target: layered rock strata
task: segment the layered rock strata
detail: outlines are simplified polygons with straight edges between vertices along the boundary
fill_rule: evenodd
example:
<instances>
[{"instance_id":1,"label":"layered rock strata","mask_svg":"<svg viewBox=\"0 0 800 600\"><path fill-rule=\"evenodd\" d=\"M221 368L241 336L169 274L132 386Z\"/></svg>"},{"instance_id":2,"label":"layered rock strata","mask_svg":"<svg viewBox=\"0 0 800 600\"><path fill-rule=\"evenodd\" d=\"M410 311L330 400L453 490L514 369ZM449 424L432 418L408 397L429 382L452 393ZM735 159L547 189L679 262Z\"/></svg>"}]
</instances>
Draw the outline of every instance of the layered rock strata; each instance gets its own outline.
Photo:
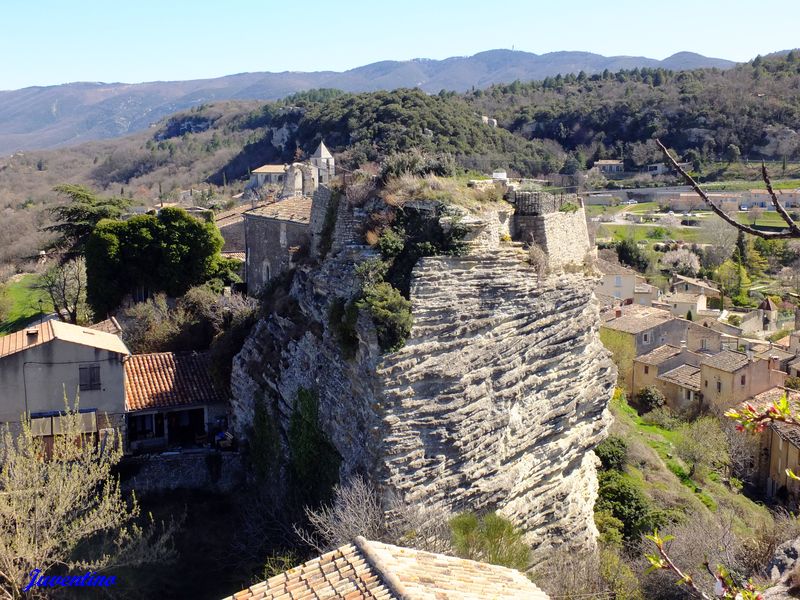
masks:
<instances>
[{"instance_id":1,"label":"layered rock strata","mask_svg":"<svg viewBox=\"0 0 800 600\"><path fill-rule=\"evenodd\" d=\"M372 323L363 311L358 320L359 349L354 360L345 359L328 326L328 309L334 297L349 298L358 287L352 266L368 254L366 249L346 249L316 268L306 267L296 273L290 296L297 302L292 312L260 321L235 360L232 380L234 424L241 433L248 429L256 402L264 402L277 422L284 441L298 388L313 389L318 395L321 427L342 457L340 475L343 480L355 472L366 474L386 493L392 493L410 503L424 503L455 512L466 510L497 510L525 531L527 542L540 551L565 543L574 548L593 545L596 534L592 514L597 485L593 448L605 434L610 418L607 407L617 373L598 337L598 310L592 293L593 281L579 274L539 279L525 261L523 252L509 244L467 256L424 258L414 268L411 295L415 325L403 349L381 357Z\"/></svg>"}]
</instances>

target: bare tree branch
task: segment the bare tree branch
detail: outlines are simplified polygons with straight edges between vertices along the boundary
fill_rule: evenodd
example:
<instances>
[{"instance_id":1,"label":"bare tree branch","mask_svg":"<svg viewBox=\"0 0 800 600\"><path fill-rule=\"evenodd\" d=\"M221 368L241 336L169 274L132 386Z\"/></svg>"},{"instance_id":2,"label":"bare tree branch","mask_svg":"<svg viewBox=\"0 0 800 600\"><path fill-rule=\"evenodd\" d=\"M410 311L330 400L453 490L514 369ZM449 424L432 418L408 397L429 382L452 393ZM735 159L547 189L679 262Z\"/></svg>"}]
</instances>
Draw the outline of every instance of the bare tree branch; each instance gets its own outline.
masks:
<instances>
[{"instance_id":1,"label":"bare tree branch","mask_svg":"<svg viewBox=\"0 0 800 600\"><path fill-rule=\"evenodd\" d=\"M772 202L779 214L789 226L791 231L795 234L795 237L800 237L800 229L787 212L776 196L771 183L765 163L762 162L762 178L771 197Z\"/></svg>"},{"instance_id":2,"label":"bare tree branch","mask_svg":"<svg viewBox=\"0 0 800 600\"><path fill-rule=\"evenodd\" d=\"M672 166L684 179L712 210L716 214L726 222L739 230L752 235L766 239L777 239L800 238L800 230L793 223L773 193L773 202L780 207L782 217L793 225L790 228L779 232L769 232L761 231L747 225L738 222L713 203L711 201L707 194L693 178L679 165L659 139L655 139L657 144L668 161Z\"/></svg>"}]
</instances>

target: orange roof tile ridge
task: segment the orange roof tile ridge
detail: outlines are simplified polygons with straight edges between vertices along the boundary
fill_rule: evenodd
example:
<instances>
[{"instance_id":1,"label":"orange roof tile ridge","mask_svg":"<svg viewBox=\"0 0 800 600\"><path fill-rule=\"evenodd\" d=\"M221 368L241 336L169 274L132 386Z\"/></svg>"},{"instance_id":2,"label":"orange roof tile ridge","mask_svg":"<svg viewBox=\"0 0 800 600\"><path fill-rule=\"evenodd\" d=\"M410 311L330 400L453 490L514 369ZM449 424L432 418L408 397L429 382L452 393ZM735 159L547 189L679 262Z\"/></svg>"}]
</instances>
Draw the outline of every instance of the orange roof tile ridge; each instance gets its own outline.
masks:
<instances>
[{"instance_id":1,"label":"orange roof tile ridge","mask_svg":"<svg viewBox=\"0 0 800 600\"><path fill-rule=\"evenodd\" d=\"M370 565L377 573L381 578L388 589L398 600L413 600L406 590L396 574L393 573L377 554L370 545L368 540L362 536L356 536L353 543Z\"/></svg>"}]
</instances>

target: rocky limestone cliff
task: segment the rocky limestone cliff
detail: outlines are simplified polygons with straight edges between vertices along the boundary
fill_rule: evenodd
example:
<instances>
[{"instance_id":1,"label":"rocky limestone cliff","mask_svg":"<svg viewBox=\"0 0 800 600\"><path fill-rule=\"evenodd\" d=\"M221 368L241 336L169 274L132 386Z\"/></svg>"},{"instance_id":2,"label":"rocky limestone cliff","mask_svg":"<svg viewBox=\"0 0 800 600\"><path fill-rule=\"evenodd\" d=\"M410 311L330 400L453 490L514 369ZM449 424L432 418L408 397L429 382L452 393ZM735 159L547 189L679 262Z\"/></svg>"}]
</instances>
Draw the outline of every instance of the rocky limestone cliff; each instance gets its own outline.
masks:
<instances>
[{"instance_id":1,"label":"rocky limestone cliff","mask_svg":"<svg viewBox=\"0 0 800 600\"><path fill-rule=\"evenodd\" d=\"M364 248L346 248L317 267L299 267L291 287L293 307L259 322L234 362L232 382L234 427L242 434L249 429L256 403L263 402L280 427L283 444L299 387L313 389L318 395L321 426L342 457L340 476L343 480L353 473L365 473L387 493L391 491L410 503L429 503L451 511L496 509L524 530L531 545L540 551L564 543L576 548L593 545L596 534L592 514L597 485L593 447L603 438L611 417L606 409L617 373L597 334L599 322L592 280L581 274L553 276L542 281L524 261L524 253L513 245L503 245L461 257L433 257L420 260L414 268L411 295L415 325L403 349L382 357L372 323L363 310L358 319L359 348L354 360L345 360L328 326L328 310L333 297L349 298L357 287L353 266L372 252Z\"/></svg>"}]
</instances>

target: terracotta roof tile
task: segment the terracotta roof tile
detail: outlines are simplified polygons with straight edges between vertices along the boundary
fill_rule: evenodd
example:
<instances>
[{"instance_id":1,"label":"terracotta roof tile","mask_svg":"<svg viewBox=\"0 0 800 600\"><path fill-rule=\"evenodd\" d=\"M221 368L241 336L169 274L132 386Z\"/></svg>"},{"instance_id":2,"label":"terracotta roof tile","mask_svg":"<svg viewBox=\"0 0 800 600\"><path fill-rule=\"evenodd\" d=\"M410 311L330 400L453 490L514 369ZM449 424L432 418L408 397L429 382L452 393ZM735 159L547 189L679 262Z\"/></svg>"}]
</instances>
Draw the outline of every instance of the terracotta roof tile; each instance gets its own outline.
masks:
<instances>
[{"instance_id":1,"label":"terracotta roof tile","mask_svg":"<svg viewBox=\"0 0 800 600\"><path fill-rule=\"evenodd\" d=\"M290 221L302 223L309 223L312 203L312 199L304 197L290 197L258 208L252 209L244 214L249 217L259 217L285 221Z\"/></svg>"},{"instance_id":2,"label":"terracotta roof tile","mask_svg":"<svg viewBox=\"0 0 800 600\"><path fill-rule=\"evenodd\" d=\"M647 353L639 356L634 359L637 362L650 365L659 365L665 361L681 353L681 349L672 345L664 344Z\"/></svg>"},{"instance_id":3,"label":"terracotta roof tile","mask_svg":"<svg viewBox=\"0 0 800 600\"><path fill-rule=\"evenodd\" d=\"M606 319L602 326L618 331L629 333L639 333L655 327L661 324L676 319L669 312L655 307L646 307L633 304L622 309L622 315L618 317L613 316L615 311L609 311L606 315Z\"/></svg>"},{"instance_id":4,"label":"terracotta roof tile","mask_svg":"<svg viewBox=\"0 0 800 600\"><path fill-rule=\"evenodd\" d=\"M89 328L95 330L113 334L116 335L121 335L123 330L119 323L113 316L107 319L94 324L89 326Z\"/></svg>"},{"instance_id":5,"label":"terracotta roof tile","mask_svg":"<svg viewBox=\"0 0 800 600\"><path fill-rule=\"evenodd\" d=\"M0 337L0 358L25 350L32 347L44 344L56 339L66 342L110 351L125 355L130 354L129 350L118 336L101 330L92 329L52 320L43 323L34 325L10 334Z\"/></svg>"},{"instance_id":6,"label":"terracotta roof tile","mask_svg":"<svg viewBox=\"0 0 800 600\"><path fill-rule=\"evenodd\" d=\"M743 353L727 350L723 350L722 352L703 358L701 364L717 369L728 372L734 372L746 366L749 361L748 357Z\"/></svg>"},{"instance_id":7,"label":"terracotta roof tile","mask_svg":"<svg viewBox=\"0 0 800 600\"><path fill-rule=\"evenodd\" d=\"M348 600L480 600L484 599L533 600L547 600L547 596L520 572L503 567L356 538L355 542L336 549L225 599L254 600L261 598L268 600L299 600L323 598L332 598Z\"/></svg>"},{"instance_id":8,"label":"terracotta roof tile","mask_svg":"<svg viewBox=\"0 0 800 600\"><path fill-rule=\"evenodd\" d=\"M199 353L166 353L131 355L125 363L125 388L126 410L131 411L223 402L224 398L215 385L210 375L208 355Z\"/></svg>"},{"instance_id":9,"label":"terracotta roof tile","mask_svg":"<svg viewBox=\"0 0 800 600\"><path fill-rule=\"evenodd\" d=\"M674 383L684 388L696 391L700 391L700 383L701 379L700 372L700 368L685 364L677 367L657 377L658 380Z\"/></svg>"}]
</instances>

